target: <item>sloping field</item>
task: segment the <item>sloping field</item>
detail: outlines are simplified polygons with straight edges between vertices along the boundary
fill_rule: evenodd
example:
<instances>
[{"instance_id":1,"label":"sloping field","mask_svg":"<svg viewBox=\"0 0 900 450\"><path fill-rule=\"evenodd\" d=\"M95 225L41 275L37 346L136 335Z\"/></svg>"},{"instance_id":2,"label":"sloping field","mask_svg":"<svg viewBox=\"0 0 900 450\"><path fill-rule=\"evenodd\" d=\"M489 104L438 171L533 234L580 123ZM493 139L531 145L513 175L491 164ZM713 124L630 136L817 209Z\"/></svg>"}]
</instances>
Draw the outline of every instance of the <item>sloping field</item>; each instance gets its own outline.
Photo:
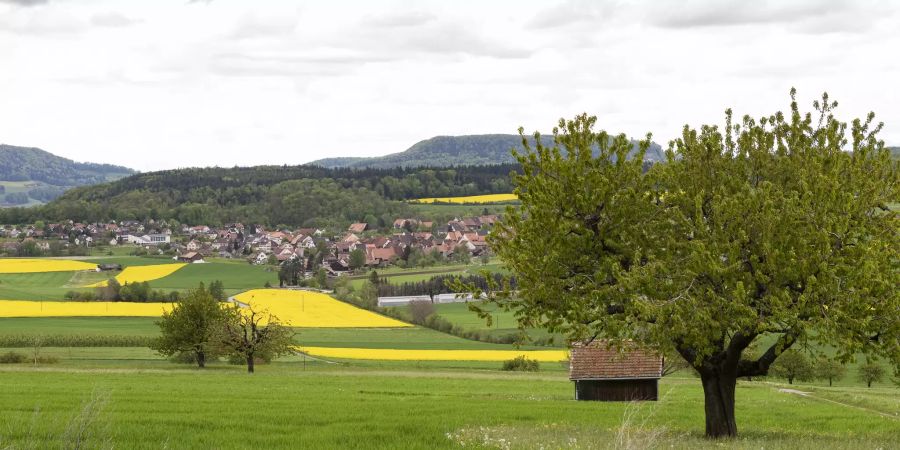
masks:
<instances>
[{"instance_id":1,"label":"sloping field","mask_svg":"<svg viewBox=\"0 0 900 450\"><path fill-rule=\"evenodd\" d=\"M436 349L428 350L398 349L346 348L317 347L300 347L300 350L310 355L315 356L349 359L384 360L391 360L400 361L404 360L427 361L504 361L521 356L543 362L554 362L566 360L568 356L567 350L440 350Z\"/></svg>"},{"instance_id":2,"label":"sloping field","mask_svg":"<svg viewBox=\"0 0 900 450\"><path fill-rule=\"evenodd\" d=\"M141 303L119 302L51 302L4 300L0 302L0 317L160 317L163 312L172 308L172 303Z\"/></svg>"},{"instance_id":3,"label":"sloping field","mask_svg":"<svg viewBox=\"0 0 900 450\"><path fill-rule=\"evenodd\" d=\"M412 325L362 309L337 300L325 294L305 291L296 291L272 289L257 289L242 293L234 297L238 301L269 312L287 325L295 327L330 328L408 327Z\"/></svg>"},{"instance_id":4,"label":"sloping field","mask_svg":"<svg viewBox=\"0 0 900 450\"><path fill-rule=\"evenodd\" d=\"M82 270L94 270L98 267L96 264L79 261L69 260L43 259L34 259L4 258L0 260L0 273L6 274L25 273L54 272L79 271Z\"/></svg>"},{"instance_id":5,"label":"sloping field","mask_svg":"<svg viewBox=\"0 0 900 450\"><path fill-rule=\"evenodd\" d=\"M149 281L159 279L168 276L187 265L183 263L177 263L173 264L163 264L126 267L115 279L121 284ZM88 287L101 287L106 286L107 281L104 281L87 286Z\"/></svg>"},{"instance_id":6,"label":"sloping field","mask_svg":"<svg viewBox=\"0 0 900 450\"><path fill-rule=\"evenodd\" d=\"M514 194L493 194L473 196L455 197L429 198L423 198L412 200L415 203L444 203L465 204L476 203L483 204L514 201L518 200L518 197Z\"/></svg>"}]
</instances>

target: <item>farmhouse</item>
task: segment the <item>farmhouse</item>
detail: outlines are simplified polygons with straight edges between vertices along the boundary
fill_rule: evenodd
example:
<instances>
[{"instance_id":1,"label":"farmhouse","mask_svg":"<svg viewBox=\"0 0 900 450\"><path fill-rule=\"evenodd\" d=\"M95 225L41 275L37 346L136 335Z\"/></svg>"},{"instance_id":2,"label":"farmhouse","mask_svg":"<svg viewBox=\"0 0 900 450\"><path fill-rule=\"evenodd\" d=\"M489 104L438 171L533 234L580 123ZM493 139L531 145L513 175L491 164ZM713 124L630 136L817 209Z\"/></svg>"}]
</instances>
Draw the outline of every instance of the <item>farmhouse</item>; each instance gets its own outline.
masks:
<instances>
[{"instance_id":1,"label":"farmhouse","mask_svg":"<svg viewBox=\"0 0 900 450\"><path fill-rule=\"evenodd\" d=\"M615 401L658 400L658 380L662 377L663 359L658 354L631 346L620 350L614 347L609 347L605 341L596 341L588 343L574 343L571 350L570 365L570 378L575 384L575 400Z\"/></svg>"}]
</instances>

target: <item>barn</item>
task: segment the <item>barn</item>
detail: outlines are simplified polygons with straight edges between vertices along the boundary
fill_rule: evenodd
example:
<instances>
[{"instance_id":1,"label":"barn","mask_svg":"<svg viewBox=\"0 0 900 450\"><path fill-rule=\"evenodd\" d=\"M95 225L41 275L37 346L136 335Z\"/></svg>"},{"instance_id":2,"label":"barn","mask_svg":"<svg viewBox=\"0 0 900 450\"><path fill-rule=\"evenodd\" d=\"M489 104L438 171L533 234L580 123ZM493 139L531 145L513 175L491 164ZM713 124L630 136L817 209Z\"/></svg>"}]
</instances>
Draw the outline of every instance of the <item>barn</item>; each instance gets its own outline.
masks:
<instances>
[{"instance_id":1,"label":"barn","mask_svg":"<svg viewBox=\"0 0 900 450\"><path fill-rule=\"evenodd\" d=\"M621 350L610 346L604 341L595 341L587 343L577 343L572 345L570 356L570 379L575 383L575 400L611 401L626 401L645 400L656 401L658 397L658 380L662 377L663 365L663 358L658 354L632 346L627 346Z\"/></svg>"}]
</instances>

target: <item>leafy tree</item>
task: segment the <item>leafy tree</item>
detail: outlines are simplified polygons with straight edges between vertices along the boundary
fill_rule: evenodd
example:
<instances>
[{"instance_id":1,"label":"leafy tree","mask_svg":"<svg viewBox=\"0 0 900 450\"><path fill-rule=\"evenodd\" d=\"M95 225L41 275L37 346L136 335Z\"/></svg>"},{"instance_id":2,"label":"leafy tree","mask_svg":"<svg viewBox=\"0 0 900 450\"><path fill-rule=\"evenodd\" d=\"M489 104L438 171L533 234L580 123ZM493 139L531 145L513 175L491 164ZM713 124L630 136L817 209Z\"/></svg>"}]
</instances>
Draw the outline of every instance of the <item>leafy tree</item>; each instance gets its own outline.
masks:
<instances>
[{"instance_id":1,"label":"leafy tree","mask_svg":"<svg viewBox=\"0 0 900 450\"><path fill-rule=\"evenodd\" d=\"M210 295L219 302L225 302L228 298L224 288L224 284L219 280L215 280L210 283L208 290Z\"/></svg>"},{"instance_id":2,"label":"leafy tree","mask_svg":"<svg viewBox=\"0 0 900 450\"><path fill-rule=\"evenodd\" d=\"M161 331L161 336L152 341L150 348L165 356L170 356L181 353L192 353L199 367L203 369L209 356L216 354L219 348L214 338L222 326L225 315L219 303L201 283L198 288L190 291L180 300L176 303L171 311L165 312L160 320L156 322Z\"/></svg>"},{"instance_id":3,"label":"leafy tree","mask_svg":"<svg viewBox=\"0 0 900 450\"><path fill-rule=\"evenodd\" d=\"M259 357L273 358L293 352L293 338L294 334L291 329L282 325L275 316L257 311L251 307L245 308L235 306L225 311L225 318L216 337L216 342L231 355L242 358L246 361L248 373L254 373L255 359Z\"/></svg>"},{"instance_id":4,"label":"leafy tree","mask_svg":"<svg viewBox=\"0 0 900 450\"><path fill-rule=\"evenodd\" d=\"M357 270L365 266L366 258L365 252L361 249L358 248L350 252L349 257L350 257L349 264L351 270Z\"/></svg>"},{"instance_id":5,"label":"leafy tree","mask_svg":"<svg viewBox=\"0 0 900 450\"><path fill-rule=\"evenodd\" d=\"M435 313L435 305L430 301L412 301L407 306L409 312L413 323L420 325L424 324L427 317Z\"/></svg>"},{"instance_id":6,"label":"leafy tree","mask_svg":"<svg viewBox=\"0 0 900 450\"><path fill-rule=\"evenodd\" d=\"M596 118L583 115L571 121L561 120L548 147L536 133L534 146L523 136L523 150L515 153L523 172L512 176L522 207L507 209L503 221L493 227L488 243L518 279L519 289L514 293L495 285L486 292L494 303L516 311L521 327L542 326L577 341L597 336L619 344L628 339L664 353L677 352L699 373L704 391L707 437L736 436L734 408L736 380L740 377L765 375L779 354L793 346L817 342L835 344L843 361L858 353L881 356L900 364L900 306L897 217L886 205L900 196L898 171L877 135L882 126L873 124L873 114L848 126L832 116L836 105L825 96L814 104L817 116L801 113L793 100L787 116L779 112L758 121L746 116L738 127L728 110L725 129L704 125L699 131L687 126L667 151L667 162L642 171L641 156L628 160L629 140L593 130ZM754 360L743 358L743 351L763 334L775 338ZM599 156L591 157L591 146L599 146Z\"/></svg>"},{"instance_id":7,"label":"leafy tree","mask_svg":"<svg viewBox=\"0 0 900 450\"><path fill-rule=\"evenodd\" d=\"M884 368L879 364L873 361L868 361L867 363L860 366L858 370L858 376L859 380L865 382L870 389L872 383L883 380L885 373Z\"/></svg>"},{"instance_id":8,"label":"leafy tree","mask_svg":"<svg viewBox=\"0 0 900 450\"><path fill-rule=\"evenodd\" d=\"M816 361L815 368L816 378L828 380L830 387L834 380L841 380L844 376L846 372L845 366L839 362L829 358L821 357Z\"/></svg>"},{"instance_id":9,"label":"leafy tree","mask_svg":"<svg viewBox=\"0 0 900 450\"><path fill-rule=\"evenodd\" d=\"M804 353L791 349L780 354L776 360L771 366L770 371L775 375L787 379L788 383L792 384L795 379L802 381L808 381L813 379L815 374L814 369L808 357Z\"/></svg>"}]
</instances>

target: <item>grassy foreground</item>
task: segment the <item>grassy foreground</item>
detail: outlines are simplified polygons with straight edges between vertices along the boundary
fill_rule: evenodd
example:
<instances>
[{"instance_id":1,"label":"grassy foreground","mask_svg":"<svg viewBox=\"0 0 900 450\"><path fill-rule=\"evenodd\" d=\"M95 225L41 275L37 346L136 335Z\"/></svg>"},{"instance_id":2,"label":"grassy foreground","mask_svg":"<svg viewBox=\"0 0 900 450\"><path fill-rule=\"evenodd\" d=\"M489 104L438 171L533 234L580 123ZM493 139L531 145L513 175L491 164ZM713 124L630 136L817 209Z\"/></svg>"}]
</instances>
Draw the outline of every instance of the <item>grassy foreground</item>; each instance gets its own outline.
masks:
<instances>
[{"instance_id":1,"label":"grassy foreground","mask_svg":"<svg viewBox=\"0 0 900 450\"><path fill-rule=\"evenodd\" d=\"M75 439L84 439L85 447L148 448L460 448L601 448L621 447L712 448L723 444L703 440L702 391L695 379L665 379L661 385L662 401L637 404L572 401L572 387L563 374L512 374L481 370L419 370L354 367L317 363L276 363L251 376L234 367L218 367L204 371L189 369L104 369L15 366L0 367L0 448L58 448ZM741 437L727 447L750 448L890 448L900 441L900 408L896 402L876 401L880 397L897 398L897 389L811 388L807 397L777 391L779 386L763 383L741 383L738 388L737 412ZM838 404L842 396L852 396L854 404Z\"/></svg>"}]
</instances>

